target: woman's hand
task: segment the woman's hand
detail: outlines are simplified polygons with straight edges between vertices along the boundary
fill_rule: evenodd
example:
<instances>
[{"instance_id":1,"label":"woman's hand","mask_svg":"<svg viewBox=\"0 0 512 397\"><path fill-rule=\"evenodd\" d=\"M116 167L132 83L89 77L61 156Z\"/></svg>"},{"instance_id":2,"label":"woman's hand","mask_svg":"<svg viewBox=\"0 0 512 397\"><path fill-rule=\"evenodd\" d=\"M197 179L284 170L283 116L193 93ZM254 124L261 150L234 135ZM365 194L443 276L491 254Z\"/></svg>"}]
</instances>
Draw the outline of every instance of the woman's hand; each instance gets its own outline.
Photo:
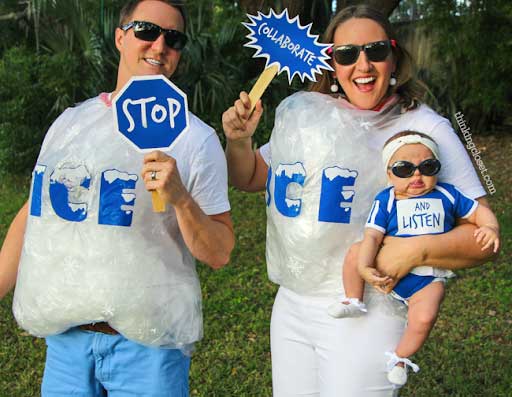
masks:
<instances>
[{"instance_id":1,"label":"woman's hand","mask_svg":"<svg viewBox=\"0 0 512 397\"><path fill-rule=\"evenodd\" d=\"M222 118L223 127L226 137L230 141L246 140L252 136L256 129L263 111L261 100L258 100L252 114L250 110L251 106L251 102L248 95L245 91L242 91L238 100L235 101L234 105L224 112Z\"/></svg>"}]
</instances>

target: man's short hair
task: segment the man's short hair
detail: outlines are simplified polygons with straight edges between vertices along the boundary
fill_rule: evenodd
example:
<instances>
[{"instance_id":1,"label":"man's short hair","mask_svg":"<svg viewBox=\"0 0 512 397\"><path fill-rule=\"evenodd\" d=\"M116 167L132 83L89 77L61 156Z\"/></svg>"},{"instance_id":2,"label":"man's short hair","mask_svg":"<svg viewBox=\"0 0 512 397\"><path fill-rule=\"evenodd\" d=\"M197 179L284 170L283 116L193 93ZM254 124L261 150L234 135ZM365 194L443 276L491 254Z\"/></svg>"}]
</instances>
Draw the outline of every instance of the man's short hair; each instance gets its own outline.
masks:
<instances>
[{"instance_id":1,"label":"man's short hair","mask_svg":"<svg viewBox=\"0 0 512 397\"><path fill-rule=\"evenodd\" d=\"M129 22L129 20L139 3L140 3L146 0L128 0L120 11L119 26L121 26ZM186 26L186 19L185 0L156 0L167 4L177 9L180 13L183 19L183 23L184 23L183 27L185 32Z\"/></svg>"}]
</instances>

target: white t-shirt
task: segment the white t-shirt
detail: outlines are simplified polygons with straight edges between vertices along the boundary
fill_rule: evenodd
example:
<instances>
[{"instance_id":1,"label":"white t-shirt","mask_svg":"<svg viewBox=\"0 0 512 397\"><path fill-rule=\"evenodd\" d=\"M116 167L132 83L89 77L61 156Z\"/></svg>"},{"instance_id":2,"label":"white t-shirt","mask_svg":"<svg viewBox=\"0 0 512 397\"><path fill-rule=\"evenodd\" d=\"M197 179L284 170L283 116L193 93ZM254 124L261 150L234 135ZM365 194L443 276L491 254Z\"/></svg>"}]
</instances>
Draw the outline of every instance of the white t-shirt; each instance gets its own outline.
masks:
<instances>
[{"instance_id":1,"label":"white t-shirt","mask_svg":"<svg viewBox=\"0 0 512 397\"><path fill-rule=\"evenodd\" d=\"M33 335L44 336L59 333L79 324L106 321L127 338L146 345L184 348L202 337L201 295L194 259L186 246L179 229L174 209L169 204L164 214L152 211L151 193L147 192L140 175L144 154L139 152L115 129L112 109L99 96L64 112L51 127L44 141L33 176L29 215L13 305L14 314L19 324ZM182 182L200 208L208 215L223 213L230 210L227 194L227 168L224 154L214 130L189 112L189 127L165 153L175 158Z\"/></svg>"},{"instance_id":2,"label":"white t-shirt","mask_svg":"<svg viewBox=\"0 0 512 397\"><path fill-rule=\"evenodd\" d=\"M456 186L471 198L482 197L485 193L468 156L448 121L425 105L400 115L399 105L392 104L378 112L346 108L341 101L319 93L300 92L289 97L281 103L276 112L276 119L270 142L260 148L261 155L271 169L267 183L267 261L269 279L302 295L330 296L342 293L341 270L346 251L355 242L361 239L365 222L375 195L387 185L381 158L383 144L393 135L403 130L414 130L430 135L439 144L442 167L439 180Z\"/></svg>"}]
</instances>

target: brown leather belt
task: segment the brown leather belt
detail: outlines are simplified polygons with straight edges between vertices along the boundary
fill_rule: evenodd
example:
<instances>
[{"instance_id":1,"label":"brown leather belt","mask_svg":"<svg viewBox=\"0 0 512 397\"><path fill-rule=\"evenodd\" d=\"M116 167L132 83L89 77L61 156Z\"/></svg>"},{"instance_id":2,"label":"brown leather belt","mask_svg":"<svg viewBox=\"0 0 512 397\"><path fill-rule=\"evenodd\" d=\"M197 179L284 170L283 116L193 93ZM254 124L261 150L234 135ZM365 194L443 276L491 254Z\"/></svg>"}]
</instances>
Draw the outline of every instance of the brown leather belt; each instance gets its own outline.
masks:
<instances>
[{"instance_id":1,"label":"brown leather belt","mask_svg":"<svg viewBox=\"0 0 512 397\"><path fill-rule=\"evenodd\" d=\"M116 335L120 333L114 329L106 322L99 322L97 323L85 324L78 326L78 328L84 330L89 331L98 332L111 335Z\"/></svg>"}]
</instances>

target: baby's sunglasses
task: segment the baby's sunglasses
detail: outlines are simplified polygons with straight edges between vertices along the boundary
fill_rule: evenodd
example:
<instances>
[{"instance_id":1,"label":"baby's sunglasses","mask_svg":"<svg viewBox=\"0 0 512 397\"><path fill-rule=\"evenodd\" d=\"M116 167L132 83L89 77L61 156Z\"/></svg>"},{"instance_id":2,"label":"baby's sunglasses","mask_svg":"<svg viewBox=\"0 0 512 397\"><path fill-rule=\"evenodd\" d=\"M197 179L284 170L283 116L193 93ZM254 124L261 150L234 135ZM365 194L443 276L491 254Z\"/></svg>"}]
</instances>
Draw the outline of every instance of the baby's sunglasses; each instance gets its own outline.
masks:
<instances>
[{"instance_id":1,"label":"baby's sunglasses","mask_svg":"<svg viewBox=\"0 0 512 397\"><path fill-rule=\"evenodd\" d=\"M354 64L358 59L360 52L364 51L369 61L374 62L381 62L385 60L391 51L391 47L396 47L396 40L392 39L393 40L386 40L373 42L362 45L351 45L353 44L341 45L335 48L334 49L334 58L337 64L346 66Z\"/></svg>"},{"instance_id":2,"label":"baby's sunglasses","mask_svg":"<svg viewBox=\"0 0 512 397\"><path fill-rule=\"evenodd\" d=\"M119 27L124 31L126 31L133 27L135 37L141 40L153 42L153 41L157 40L161 33L163 33L166 45L170 48L180 51L184 48L187 42L187 36L182 32L172 29L165 29L153 23L144 21L133 21Z\"/></svg>"},{"instance_id":3,"label":"baby's sunglasses","mask_svg":"<svg viewBox=\"0 0 512 397\"><path fill-rule=\"evenodd\" d=\"M415 172L417 168L420 173L425 176L432 176L437 175L441 168L441 164L439 160L435 159L427 159L416 165L408 161L397 161L387 168L396 176L400 178L406 178L411 177Z\"/></svg>"}]
</instances>

